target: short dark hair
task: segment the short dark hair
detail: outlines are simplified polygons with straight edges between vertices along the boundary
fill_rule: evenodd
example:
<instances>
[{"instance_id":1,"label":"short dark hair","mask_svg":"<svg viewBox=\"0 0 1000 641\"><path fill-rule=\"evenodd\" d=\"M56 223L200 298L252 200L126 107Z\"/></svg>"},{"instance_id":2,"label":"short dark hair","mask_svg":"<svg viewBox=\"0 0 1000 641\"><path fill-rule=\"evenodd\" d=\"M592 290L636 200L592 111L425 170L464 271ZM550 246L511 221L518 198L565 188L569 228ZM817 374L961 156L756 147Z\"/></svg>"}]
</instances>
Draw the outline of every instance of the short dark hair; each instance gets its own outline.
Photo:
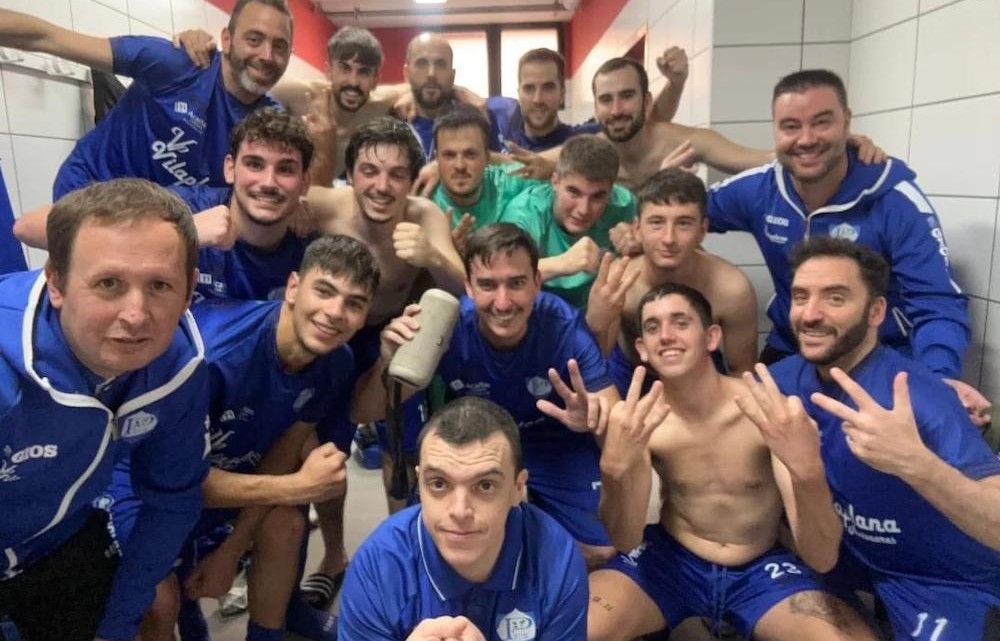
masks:
<instances>
[{"instance_id":1,"label":"short dark hair","mask_svg":"<svg viewBox=\"0 0 1000 641\"><path fill-rule=\"evenodd\" d=\"M607 60L598 68L593 77L592 82L592 93L596 94L596 80L599 75L605 75L624 68L629 67L635 70L638 75L640 84L640 90L643 97L649 90L649 82L647 73L641 63L629 57L619 57Z\"/></svg>"},{"instance_id":2,"label":"short dark hair","mask_svg":"<svg viewBox=\"0 0 1000 641\"><path fill-rule=\"evenodd\" d=\"M381 44L368 29L351 26L342 26L327 42L327 58L330 63L336 60L347 62L355 59L361 64L378 70L381 66L384 58L383 50Z\"/></svg>"},{"instance_id":3,"label":"short dark hair","mask_svg":"<svg viewBox=\"0 0 1000 641\"><path fill-rule=\"evenodd\" d=\"M456 104L452 109L437 118L434 123L433 132L433 137L435 149L438 145L438 133L442 130L452 130L464 127L478 127L483 136L483 146L489 152L490 124L486 117L477 109L468 104Z\"/></svg>"},{"instance_id":4,"label":"short dark hair","mask_svg":"<svg viewBox=\"0 0 1000 641\"><path fill-rule=\"evenodd\" d=\"M381 276L379 265L366 245L354 238L343 235L329 235L320 237L308 244L298 270L301 277L314 267L332 275L346 275L351 283L365 287L373 297L378 287Z\"/></svg>"},{"instance_id":5,"label":"short dark hair","mask_svg":"<svg viewBox=\"0 0 1000 641\"><path fill-rule=\"evenodd\" d=\"M448 444L460 446L489 439L494 433L501 433L509 444L516 474L524 468L519 431L516 422L505 409L493 402L480 397L468 396L451 401L433 415L421 431L417 441L418 463L422 454L422 445L428 435L434 434Z\"/></svg>"},{"instance_id":6,"label":"short dark hair","mask_svg":"<svg viewBox=\"0 0 1000 641\"><path fill-rule=\"evenodd\" d=\"M789 74L780 79L774 88L772 99L772 106L779 96L788 93L802 93L813 87L828 87L834 90L842 108L847 109L848 105L846 88L841 78L833 71L822 69L806 69Z\"/></svg>"},{"instance_id":7,"label":"short dark hair","mask_svg":"<svg viewBox=\"0 0 1000 641\"><path fill-rule=\"evenodd\" d=\"M870 298L885 297L888 289L890 270L888 263L878 252L866 246L844 239L821 235L814 235L798 243L790 253L789 262L793 279L796 272L801 265L812 258L826 257L835 258L844 258L854 261L858 266L861 277L867 288Z\"/></svg>"},{"instance_id":8,"label":"short dark hair","mask_svg":"<svg viewBox=\"0 0 1000 641\"><path fill-rule=\"evenodd\" d=\"M483 227L475 231L467 237L463 259L464 267L467 275L471 279L471 267L476 258L483 266L489 266L494 256L501 252L509 256L519 249L525 251L529 256L533 273L538 271L539 251L535 240L519 227L510 223L494 223Z\"/></svg>"},{"instance_id":9,"label":"short dark hair","mask_svg":"<svg viewBox=\"0 0 1000 641\"><path fill-rule=\"evenodd\" d=\"M651 176L636 192L640 219L645 204L672 205L695 204L700 214L704 217L706 208L707 196L704 184L698 177L690 172L675 168L660 170Z\"/></svg>"},{"instance_id":10,"label":"short dark hair","mask_svg":"<svg viewBox=\"0 0 1000 641\"><path fill-rule=\"evenodd\" d=\"M571 173L579 175L590 181L607 181L614 183L618 176L620 161L614 146L607 139L591 134L581 134L571 138L563 145L556 168L556 175L561 177Z\"/></svg>"},{"instance_id":11,"label":"short dark hair","mask_svg":"<svg viewBox=\"0 0 1000 641\"><path fill-rule=\"evenodd\" d=\"M185 274L190 275L198 265L198 239L191 211L186 203L170 191L145 179L135 178L118 178L107 181L96 182L65 195L53 205L46 222L46 233L48 241L48 264L61 282L67 276L76 238L81 227L90 219L101 226L128 223L147 218L162 220L175 226L185 251Z\"/></svg>"},{"instance_id":12,"label":"short dark hair","mask_svg":"<svg viewBox=\"0 0 1000 641\"><path fill-rule=\"evenodd\" d=\"M230 153L234 159L238 156L240 148L244 142L261 142L267 145L276 147L284 151L296 150L300 153L303 169L309 168L314 151L314 145L302 121L283 109L272 107L263 107L255 110L246 115L230 132Z\"/></svg>"},{"instance_id":13,"label":"short dark hair","mask_svg":"<svg viewBox=\"0 0 1000 641\"><path fill-rule=\"evenodd\" d=\"M692 306L704 328L707 328L715 323L712 312L711 305L705 296L698 290L689 286L678 283L664 283L651 289L643 295L639 302L637 310L638 326L641 330L643 320L642 315L645 305L670 295L677 295L683 297Z\"/></svg>"},{"instance_id":14,"label":"short dark hair","mask_svg":"<svg viewBox=\"0 0 1000 641\"><path fill-rule=\"evenodd\" d=\"M372 120L356 129L351 137L345 152L345 163L348 173L352 173L359 153L365 149L384 145L397 147L408 158L411 181L416 179L424 162L424 156L420 142L409 125L399 120L387 116L383 116Z\"/></svg>"},{"instance_id":15,"label":"short dark hair","mask_svg":"<svg viewBox=\"0 0 1000 641\"><path fill-rule=\"evenodd\" d=\"M294 30L294 20L291 12L285 0L237 0L231 12L227 28L231 35L235 35L239 17L247 5L254 3L263 5L274 9L287 16L289 21L290 38Z\"/></svg>"},{"instance_id":16,"label":"short dark hair","mask_svg":"<svg viewBox=\"0 0 1000 641\"><path fill-rule=\"evenodd\" d=\"M557 73L561 87L565 85L565 59L560 53L548 48L536 48L528 51L521 56L518 62L518 80L520 83L520 78L521 70L524 65L530 63L549 62L554 63L557 69Z\"/></svg>"}]
</instances>

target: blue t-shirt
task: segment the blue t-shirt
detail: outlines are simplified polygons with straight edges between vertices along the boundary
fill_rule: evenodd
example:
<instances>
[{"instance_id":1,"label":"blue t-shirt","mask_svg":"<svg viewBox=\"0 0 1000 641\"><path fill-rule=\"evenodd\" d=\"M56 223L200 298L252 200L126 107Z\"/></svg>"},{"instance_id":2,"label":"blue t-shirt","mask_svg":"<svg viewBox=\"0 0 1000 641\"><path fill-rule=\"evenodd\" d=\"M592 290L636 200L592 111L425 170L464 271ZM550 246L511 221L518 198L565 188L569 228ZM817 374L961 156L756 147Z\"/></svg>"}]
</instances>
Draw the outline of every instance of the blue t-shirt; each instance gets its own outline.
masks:
<instances>
[{"instance_id":1,"label":"blue t-shirt","mask_svg":"<svg viewBox=\"0 0 1000 641\"><path fill-rule=\"evenodd\" d=\"M222 55L216 52L209 67L203 70L195 67L185 52L164 39L144 36L122 36L110 38L114 73L131 77L134 81L115 106L97 126L80 140L59 170L53 189L54 199L92 182L125 176L142 177L165 186L205 184L224 187L223 161L229 150L229 131L251 111L264 106L279 106L266 95L246 106L225 90L222 77Z\"/></svg>"},{"instance_id":2,"label":"blue t-shirt","mask_svg":"<svg viewBox=\"0 0 1000 641\"><path fill-rule=\"evenodd\" d=\"M588 591L585 565L572 539L552 519L533 506L523 504L512 509L507 518L503 547L489 578L483 584L470 583L453 570L441 556L422 521L419 504L389 517L365 540L352 559L342 590L338 634L343 641L404 640L422 620L444 616L467 616L488 641L532 640L536 641L585 640Z\"/></svg>"},{"instance_id":3,"label":"blue t-shirt","mask_svg":"<svg viewBox=\"0 0 1000 641\"><path fill-rule=\"evenodd\" d=\"M282 298L289 274L299 268L306 248L315 236L301 238L289 230L278 246L268 250L260 249L238 239L231 250L225 250L213 247L200 247L198 265L199 273L195 299L278 300ZM232 194L232 187L221 188L197 185L192 187L185 186L171 187L172 191L184 200L195 214L220 205L229 205Z\"/></svg>"},{"instance_id":4,"label":"blue t-shirt","mask_svg":"<svg viewBox=\"0 0 1000 641\"><path fill-rule=\"evenodd\" d=\"M487 99L487 108L490 114L492 136L496 141L495 146L500 150L506 149L507 142L512 142L521 147L533 152L540 152L563 144L571 137L581 134L595 134L601 131L600 124L592 118L586 122L576 125L569 125L560 121L554 130L543 136L535 137L530 136L525 132L523 116L517 100L501 96L494 96Z\"/></svg>"},{"instance_id":5,"label":"blue t-shirt","mask_svg":"<svg viewBox=\"0 0 1000 641\"><path fill-rule=\"evenodd\" d=\"M209 369L211 450L207 458L213 466L230 471L248 473L255 470L265 452L295 422L317 423L334 403L328 401L335 398L349 399L355 378L353 353L346 345L315 359L303 372L287 373L277 355L276 328L282 303L249 301L207 301L194 307L192 312L205 337L207 362Z\"/></svg>"},{"instance_id":6,"label":"blue t-shirt","mask_svg":"<svg viewBox=\"0 0 1000 641\"><path fill-rule=\"evenodd\" d=\"M511 350L498 350L488 344L478 327L478 317L472 300L464 296L461 301L460 317L453 332L449 348L440 362L438 371L452 397L477 396L489 399L507 410L518 424L526 467L529 471L529 484L540 482L548 486L577 489L583 479L589 487L601 453L591 434L575 432L539 411L535 403L543 398L563 406L548 378L548 368L554 368L565 381L569 381L567 361L572 358L577 360L588 391L598 391L613 384L601 351L581 315L567 303L553 294L542 292L535 299L526 335L518 346Z\"/></svg>"},{"instance_id":7,"label":"blue t-shirt","mask_svg":"<svg viewBox=\"0 0 1000 641\"><path fill-rule=\"evenodd\" d=\"M835 382L820 380L815 366L796 354L771 366L771 372L783 393L800 396L808 412L819 424L822 457L836 510L844 524L844 540L851 553L865 565L881 573L976 587L1000 596L1000 555L959 530L952 522L900 478L876 470L859 460L851 451L842 430L842 420L811 403L810 394L819 391L853 408L858 407ZM910 396L921 439L939 457L971 479L980 479L1000 474L1000 464L969 419L953 390L925 367L887 347L876 347L849 375L882 407L893 407L893 380L899 371L909 371Z\"/></svg>"}]
</instances>

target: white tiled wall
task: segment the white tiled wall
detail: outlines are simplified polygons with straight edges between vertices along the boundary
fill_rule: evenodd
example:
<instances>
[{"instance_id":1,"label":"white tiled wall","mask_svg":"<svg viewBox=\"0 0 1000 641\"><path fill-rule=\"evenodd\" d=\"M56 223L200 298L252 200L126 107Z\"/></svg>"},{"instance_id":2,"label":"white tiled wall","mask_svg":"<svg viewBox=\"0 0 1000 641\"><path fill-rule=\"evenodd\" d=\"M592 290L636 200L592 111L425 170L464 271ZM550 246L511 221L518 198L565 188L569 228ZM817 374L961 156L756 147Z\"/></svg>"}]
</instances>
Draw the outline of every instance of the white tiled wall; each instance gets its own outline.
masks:
<instances>
[{"instance_id":1,"label":"white tiled wall","mask_svg":"<svg viewBox=\"0 0 1000 641\"><path fill-rule=\"evenodd\" d=\"M648 29L647 67L653 80L659 76L653 61L663 47L679 43L691 56L691 72L677 121L685 124L710 125L742 145L770 147L770 91L780 75L802 68L825 67L839 72L847 82L853 111L852 130L869 135L889 153L906 161L918 174L918 182L939 210L960 284L971 297L973 340L963 377L1000 403L1000 148L1000 17L1000 3L995 0L677 0L662 2L631 0L575 75L570 85L577 118L591 114L590 80L594 70L608 57L622 55L633 42L627 39L645 25ZM744 268L756 286L762 308L772 292L760 255L746 239L729 234L710 237L705 246Z\"/></svg>"},{"instance_id":2,"label":"white tiled wall","mask_svg":"<svg viewBox=\"0 0 1000 641\"><path fill-rule=\"evenodd\" d=\"M77 140L87 129L87 115L91 98L88 85L8 65L0 65L0 155L5 181L16 216L48 203L51 199L51 186L58 168ZM217 35L228 22L228 15L204 0L0 0L0 7L29 13L64 27L99 36L137 34L167 37L184 29L201 28ZM317 77L321 72L294 56L287 73L304 77ZM28 254L30 265L37 267L43 264L46 253L31 249ZM21 54L38 60L46 57L32 54Z\"/></svg>"}]
</instances>

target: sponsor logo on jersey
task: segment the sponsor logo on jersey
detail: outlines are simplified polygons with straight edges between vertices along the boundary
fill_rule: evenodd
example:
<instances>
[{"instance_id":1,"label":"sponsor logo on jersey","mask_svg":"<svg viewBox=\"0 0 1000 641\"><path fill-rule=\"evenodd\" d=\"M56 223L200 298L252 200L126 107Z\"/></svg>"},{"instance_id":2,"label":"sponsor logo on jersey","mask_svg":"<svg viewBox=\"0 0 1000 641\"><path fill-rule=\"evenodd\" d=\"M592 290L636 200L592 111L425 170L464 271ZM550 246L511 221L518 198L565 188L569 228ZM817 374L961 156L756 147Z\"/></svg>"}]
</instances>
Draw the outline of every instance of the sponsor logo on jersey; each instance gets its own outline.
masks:
<instances>
[{"instance_id":1,"label":"sponsor logo on jersey","mask_svg":"<svg viewBox=\"0 0 1000 641\"><path fill-rule=\"evenodd\" d=\"M449 387L455 392L463 392L463 395L488 396L491 388L489 382L474 382L468 383L458 379L454 379L448 383Z\"/></svg>"},{"instance_id":2,"label":"sponsor logo on jersey","mask_svg":"<svg viewBox=\"0 0 1000 641\"><path fill-rule=\"evenodd\" d=\"M136 438L150 432L156 427L158 420L156 416L144 411L139 411L132 414L120 421L120 436L125 439Z\"/></svg>"},{"instance_id":3,"label":"sponsor logo on jersey","mask_svg":"<svg viewBox=\"0 0 1000 641\"><path fill-rule=\"evenodd\" d=\"M860 234L860 227L844 222L831 228L829 233L830 237L856 242Z\"/></svg>"},{"instance_id":4,"label":"sponsor logo on jersey","mask_svg":"<svg viewBox=\"0 0 1000 641\"><path fill-rule=\"evenodd\" d=\"M172 138L168 141L155 140L151 143L152 159L157 162L171 175L177 180L175 184L189 186L207 183L210 177L205 177L201 179L191 175L185 168L188 164L180 159L180 154L187 154L193 146L198 144L197 140L185 139L186 133L181 127L171 127Z\"/></svg>"},{"instance_id":5,"label":"sponsor logo on jersey","mask_svg":"<svg viewBox=\"0 0 1000 641\"><path fill-rule=\"evenodd\" d=\"M254 410L248 406L244 406L238 410L230 409L225 410L220 416L218 421L221 423L237 420L242 421L249 421L255 414Z\"/></svg>"},{"instance_id":6,"label":"sponsor logo on jersey","mask_svg":"<svg viewBox=\"0 0 1000 641\"><path fill-rule=\"evenodd\" d=\"M529 392L536 398L542 398L546 397L551 393L553 388L551 382L546 378L537 376L526 379L526 385Z\"/></svg>"},{"instance_id":7,"label":"sponsor logo on jersey","mask_svg":"<svg viewBox=\"0 0 1000 641\"><path fill-rule=\"evenodd\" d=\"M868 517L855 512L854 506L848 503L846 508L838 501L834 501L835 511L841 519L847 533L869 542L895 545L898 541L894 535L903 534L895 519L880 519L876 517Z\"/></svg>"},{"instance_id":8,"label":"sponsor logo on jersey","mask_svg":"<svg viewBox=\"0 0 1000 641\"><path fill-rule=\"evenodd\" d=\"M296 412L300 412L305 405L311 400L315 393L315 388L304 388L299 394L293 404L293 410Z\"/></svg>"},{"instance_id":9,"label":"sponsor logo on jersey","mask_svg":"<svg viewBox=\"0 0 1000 641\"><path fill-rule=\"evenodd\" d=\"M3 448L3 457L0 461L0 482L12 482L22 479L17 473L17 465L36 459L51 459L58 456L58 444L33 444L15 451L8 445Z\"/></svg>"},{"instance_id":10,"label":"sponsor logo on jersey","mask_svg":"<svg viewBox=\"0 0 1000 641\"><path fill-rule=\"evenodd\" d=\"M775 214L766 214L765 219L764 234L772 243L779 244L786 244L789 239L787 234L790 223L789 219Z\"/></svg>"},{"instance_id":11,"label":"sponsor logo on jersey","mask_svg":"<svg viewBox=\"0 0 1000 641\"><path fill-rule=\"evenodd\" d=\"M536 625L534 620L530 614L522 612L516 608L502 617L501 617L496 630L498 637L503 641L530 641L536 638Z\"/></svg>"}]
</instances>

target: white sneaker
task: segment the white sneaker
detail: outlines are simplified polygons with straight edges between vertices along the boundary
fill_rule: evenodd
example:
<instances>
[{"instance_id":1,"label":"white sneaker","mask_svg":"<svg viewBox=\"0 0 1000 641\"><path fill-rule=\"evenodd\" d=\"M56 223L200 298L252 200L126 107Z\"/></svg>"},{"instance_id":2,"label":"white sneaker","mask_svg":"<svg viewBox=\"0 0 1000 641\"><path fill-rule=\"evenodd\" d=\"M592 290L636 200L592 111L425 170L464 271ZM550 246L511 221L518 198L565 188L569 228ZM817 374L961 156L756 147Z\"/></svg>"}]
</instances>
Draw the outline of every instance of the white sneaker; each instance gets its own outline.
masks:
<instances>
[{"instance_id":1,"label":"white sneaker","mask_svg":"<svg viewBox=\"0 0 1000 641\"><path fill-rule=\"evenodd\" d=\"M218 610L220 615L224 617L230 617L238 615L246 611L248 607L247 586L246 571L244 570L238 574L231 589L222 598L218 599L219 606Z\"/></svg>"}]
</instances>

